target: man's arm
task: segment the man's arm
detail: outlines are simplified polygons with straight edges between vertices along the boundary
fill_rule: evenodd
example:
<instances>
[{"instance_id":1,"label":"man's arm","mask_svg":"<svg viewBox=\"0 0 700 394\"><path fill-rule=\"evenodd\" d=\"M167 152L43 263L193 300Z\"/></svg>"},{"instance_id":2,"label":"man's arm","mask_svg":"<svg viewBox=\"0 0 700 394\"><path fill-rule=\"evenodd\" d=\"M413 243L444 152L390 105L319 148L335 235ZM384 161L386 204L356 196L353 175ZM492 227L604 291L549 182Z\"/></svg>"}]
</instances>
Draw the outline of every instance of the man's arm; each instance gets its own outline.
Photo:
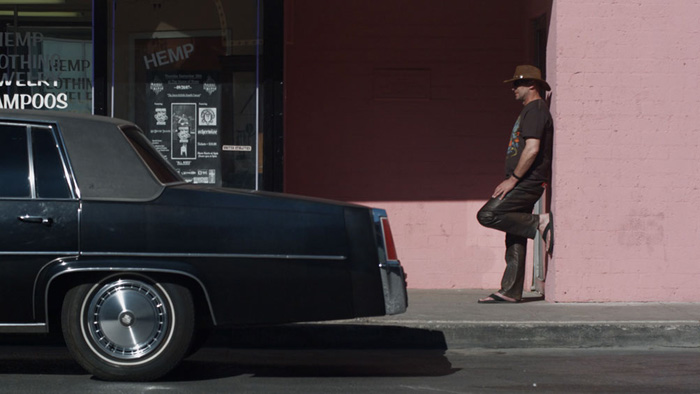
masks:
<instances>
[{"instance_id":1,"label":"man's arm","mask_svg":"<svg viewBox=\"0 0 700 394\"><path fill-rule=\"evenodd\" d=\"M523 177L534 163L540 148L540 139L532 138L525 139L525 146L518 163L513 173L519 177ZM496 188L492 197L503 199L507 193L511 191L516 185L518 181L513 175L499 184Z\"/></svg>"}]
</instances>

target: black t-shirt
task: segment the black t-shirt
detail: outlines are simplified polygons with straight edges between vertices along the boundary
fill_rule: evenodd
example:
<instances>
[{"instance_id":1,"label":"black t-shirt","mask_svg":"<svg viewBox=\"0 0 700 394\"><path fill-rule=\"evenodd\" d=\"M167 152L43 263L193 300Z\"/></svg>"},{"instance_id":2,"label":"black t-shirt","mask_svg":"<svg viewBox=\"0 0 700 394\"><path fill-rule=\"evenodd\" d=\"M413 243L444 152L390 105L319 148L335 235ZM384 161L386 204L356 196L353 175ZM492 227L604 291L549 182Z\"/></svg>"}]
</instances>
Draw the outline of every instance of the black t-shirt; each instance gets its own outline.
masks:
<instances>
[{"instance_id":1,"label":"black t-shirt","mask_svg":"<svg viewBox=\"0 0 700 394\"><path fill-rule=\"evenodd\" d=\"M518 163L525 145L525 140L529 138L535 138L540 140L540 148L535 161L519 183L523 187L535 187L550 182L551 174L553 127L553 121L548 107L544 100L539 99L525 105L514 125L507 151L505 171L507 177L512 174Z\"/></svg>"}]
</instances>

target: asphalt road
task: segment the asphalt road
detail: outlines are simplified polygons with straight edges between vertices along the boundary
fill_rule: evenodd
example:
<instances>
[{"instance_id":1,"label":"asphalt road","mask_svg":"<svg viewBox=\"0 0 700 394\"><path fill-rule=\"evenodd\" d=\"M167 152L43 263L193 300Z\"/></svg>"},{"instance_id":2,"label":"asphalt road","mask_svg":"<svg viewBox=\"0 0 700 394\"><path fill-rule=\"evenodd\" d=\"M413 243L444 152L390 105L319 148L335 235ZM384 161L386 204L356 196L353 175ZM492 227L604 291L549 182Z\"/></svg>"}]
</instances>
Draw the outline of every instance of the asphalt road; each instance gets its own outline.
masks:
<instances>
[{"instance_id":1,"label":"asphalt road","mask_svg":"<svg viewBox=\"0 0 700 394\"><path fill-rule=\"evenodd\" d=\"M61 346L4 346L0 347L0 393L293 393L515 393L526 392L549 393L700 393L700 349L545 349L491 350L355 350L251 349L205 348L189 359L163 380L151 383L99 382L83 371Z\"/></svg>"}]
</instances>

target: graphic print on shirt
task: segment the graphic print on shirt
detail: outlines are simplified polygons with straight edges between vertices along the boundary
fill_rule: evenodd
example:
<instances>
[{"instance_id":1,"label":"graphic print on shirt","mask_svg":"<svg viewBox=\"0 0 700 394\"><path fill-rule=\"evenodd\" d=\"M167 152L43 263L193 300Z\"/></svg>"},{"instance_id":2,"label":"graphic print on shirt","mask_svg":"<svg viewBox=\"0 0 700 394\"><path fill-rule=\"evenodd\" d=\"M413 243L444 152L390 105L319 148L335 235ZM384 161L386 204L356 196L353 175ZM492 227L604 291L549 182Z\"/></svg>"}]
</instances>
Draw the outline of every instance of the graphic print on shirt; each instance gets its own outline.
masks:
<instances>
[{"instance_id":1,"label":"graphic print on shirt","mask_svg":"<svg viewBox=\"0 0 700 394\"><path fill-rule=\"evenodd\" d=\"M510 140L507 151L507 157L513 157L517 156L520 148L521 136L520 127L520 123L521 117L519 116L516 121L513 127Z\"/></svg>"}]
</instances>

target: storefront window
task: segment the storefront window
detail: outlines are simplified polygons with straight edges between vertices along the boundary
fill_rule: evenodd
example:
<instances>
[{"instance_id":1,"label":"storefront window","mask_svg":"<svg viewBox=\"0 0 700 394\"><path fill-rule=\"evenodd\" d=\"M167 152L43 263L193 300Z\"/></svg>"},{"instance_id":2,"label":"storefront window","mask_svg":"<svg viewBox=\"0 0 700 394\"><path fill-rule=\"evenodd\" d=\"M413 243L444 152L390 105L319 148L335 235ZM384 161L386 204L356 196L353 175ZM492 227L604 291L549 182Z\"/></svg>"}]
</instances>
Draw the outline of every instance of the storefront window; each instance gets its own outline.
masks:
<instances>
[{"instance_id":1,"label":"storefront window","mask_svg":"<svg viewBox=\"0 0 700 394\"><path fill-rule=\"evenodd\" d=\"M58 110L85 113L98 113L131 120L140 126L162 155L174 165L184 178L195 183L259 190L262 180L262 112L261 67L263 52L263 0L24 0L0 1L0 108Z\"/></svg>"},{"instance_id":2,"label":"storefront window","mask_svg":"<svg viewBox=\"0 0 700 394\"><path fill-rule=\"evenodd\" d=\"M113 39L111 59L113 94L111 111L114 116L132 120L140 126L161 154L174 165L184 178L195 183L251 189L258 189L261 178L259 150L261 146L259 71L262 52L261 27L261 0L204 0L195 2L188 0L112 0Z\"/></svg>"},{"instance_id":3,"label":"storefront window","mask_svg":"<svg viewBox=\"0 0 700 394\"><path fill-rule=\"evenodd\" d=\"M28 0L6 1L2 0L0 6L0 85L2 92L0 96L0 108L13 109L27 109L60 110L84 113L92 113L92 89L93 57L91 0Z\"/></svg>"}]
</instances>

